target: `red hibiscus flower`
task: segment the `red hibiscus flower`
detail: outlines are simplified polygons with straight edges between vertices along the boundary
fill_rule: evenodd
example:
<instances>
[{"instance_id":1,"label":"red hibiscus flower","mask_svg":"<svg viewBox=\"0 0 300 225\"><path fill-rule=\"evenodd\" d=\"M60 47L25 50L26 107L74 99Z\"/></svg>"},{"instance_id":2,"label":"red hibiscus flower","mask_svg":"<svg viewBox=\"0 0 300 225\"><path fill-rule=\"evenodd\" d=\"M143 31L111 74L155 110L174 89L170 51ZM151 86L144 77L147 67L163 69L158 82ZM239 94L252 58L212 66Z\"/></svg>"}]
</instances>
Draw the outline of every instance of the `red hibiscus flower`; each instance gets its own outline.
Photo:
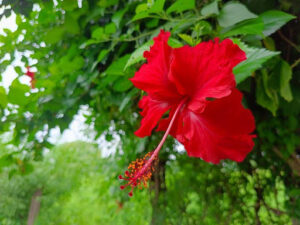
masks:
<instances>
[{"instance_id":1,"label":"red hibiscus flower","mask_svg":"<svg viewBox=\"0 0 300 225\"><path fill-rule=\"evenodd\" d=\"M25 75L31 78L30 79L31 88L35 88L35 73L30 71L30 67L29 66L25 67L27 68L27 73L26 71Z\"/></svg>"},{"instance_id":2,"label":"red hibiscus flower","mask_svg":"<svg viewBox=\"0 0 300 225\"><path fill-rule=\"evenodd\" d=\"M142 110L141 114L143 118L140 127L135 133L139 137L149 136L157 125L156 131L165 131L165 135L157 148L142 160L136 160L125 174L119 178L129 181L127 185L121 187L122 189L128 186L134 187L147 182L153 171L153 164L168 134L170 134L183 144L189 156L201 158L206 161L216 164L223 159L229 159L239 162L243 161L246 156L252 149L254 145L253 138L256 136L251 134L255 128L254 118L250 110L244 108L241 103L243 94L235 88L236 84L232 70L237 64L246 59L245 53L228 38L220 42L217 38L213 41L203 42L194 47L186 46L179 48L171 48L167 42L171 33L162 31L154 40L154 45L143 54L147 61L135 74L131 80L135 87L139 88L148 94L139 101L139 106ZM161 118L169 111L168 119Z\"/></svg>"}]
</instances>

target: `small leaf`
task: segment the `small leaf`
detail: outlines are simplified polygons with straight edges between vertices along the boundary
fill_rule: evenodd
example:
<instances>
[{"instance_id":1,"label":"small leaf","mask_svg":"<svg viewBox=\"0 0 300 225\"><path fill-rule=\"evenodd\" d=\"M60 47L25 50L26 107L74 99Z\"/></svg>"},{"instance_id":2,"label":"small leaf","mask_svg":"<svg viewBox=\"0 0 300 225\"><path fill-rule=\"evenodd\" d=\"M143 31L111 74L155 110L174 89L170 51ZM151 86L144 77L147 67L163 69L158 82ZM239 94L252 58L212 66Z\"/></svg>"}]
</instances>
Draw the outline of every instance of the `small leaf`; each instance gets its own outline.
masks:
<instances>
[{"instance_id":1,"label":"small leaf","mask_svg":"<svg viewBox=\"0 0 300 225\"><path fill-rule=\"evenodd\" d=\"M122 78L118 80L116 80L118 81L114 83L113 88L115 91L122 92L126 91L132 87L133 85L131 81L126 77L124 77Z\"/></svg>"},{"instance_id":2,"label":"small leaf","mask_svg":"<svg viewBox=\"0 0 300 225\"><path fill-rule=\"evenodd\" d=\"M293 99L292 93L291 90L290 85L289 83L292 78L292 70L290 66L286 61L282 60L281 59L280 76L280 95L287 101L292 101Z\"/></svg>"},{"instance_id":3,"label":"small leaf","mask_svg":"<svg viewBox=\"0 0 300 225\"><path fill-rule=\"evenodd\" d=\"M5 89L4 88L0 86L0 105L4 108L5 108L8 102L8 101Z\"/></svg>"},{"instance_id":4,"label":"small leaf","mask_svg":"<svg viewBox=\"0 0 300 225\"><path fill-rule=\"evenodd\" d=\"M96 40L105 40L107 37L105 33L104 34L104 30L103 27L99 27L95 29L92 33L92 38Z\"/></svg>"},{"instance_id":5,"label":"small leaf","mask_svg":"<svg viewBox=\"0 0 300 225\"><path fill-rule=\"evenodd\" d=\"M158 13L163 11L163 7L164 7L165 0L155 0L155 1L151 7L150 10L152 13Z\"/></svg>"},{"instance_id":6,"label":"small leaf","mask_svg":"<svg viewBox=\"0 0 300 225\"><path fill-rule=\"evenodd\" d=\"M151 40L147 42L138 48L132 53L125 66L124 70L126 70L126 68L143 60L144 59L143 54L144 52L149 50L151 45L153 44L153 40Z\"/></svg>"},{"instance_id":7,"label":"small leaf","mask_svg":"<svg viewBox=\"0 0 300 225\"><path fill-rule=\"evenodd\" d=\"M195 0L177 0L176 2L175 0L175 4L174 2L167 10L168 15L170 13L175 12L179 13L187 10L194 9L195 7Z\"/></svg>"},{"instance_id":8,"label":"small leaf","mask_svg":"<svg viewBox=\"0 0 300 225\"><path fill-rule=\"evenodd\" d=\"M110 65L105 72L108 75L113 75L120 76L124 75L124 68L130 56L129 54L128 54L124 56L120 58L119 58Z\"/></svg>"},{"instance_id":9,"label":"small leaf","mask_svg":"<svg viewBox=\"0 0 300 225\"><path fill-rule=\"evenodd\" d=\"M106 25L104 29L104 32L107 34L112 34L116 32L116 25L114 23L110 23Z\"/></svg>"},{"instance_id":10,"label":"small leaf","mask_svg":"<svg viewBox=\"0 0 300 225\"><path fill-rule=\"evenodd\" d=\"M191 46L195 45L194 44L192 37L186 34L178 34L178 36L188 44Z\"/></svg>"},{"instance_id":11,"label":"small leaf","mask_svg":"<svg viewBox=\"0 0 300 225\"><path fill-rule=\"evenodd\" d=\"M103 49L105 50L102 50L99 54L97 58L97 62L101 62L105 56L106 56L109 51L107 49Z\"/></svg>"},{"instance_id":12,"label":"small leaf","mask_svg":"<svg viewBox=\"0 0 300 225\"><path fill-rule=\"evenodd\" d=\"M140 4L136 7L135 12L137 14L139 14L140 13L148 10L148 6L147 3L144 3Z\"/></svg>"},{"instance_id":13,"label":"small leaf","mask_svg":"<svg viewBox=\"0 0 300 225\"><path fill-rule=\"evenodd\" d=\"M169 38L168 43L171 47L176 48L178 48L184 46L180 41L174 38Z\"/></svg>"},{"instance_id":14,"label":"small leaf","mask_svg":"<svg viewBox=\"0 0 300 225\"><path fill-rule=\"evenodd\" d=\"M127 7L123 9L118 11L115 13L114 14L112 17L112 19L111 19L114 24L115 22L115 24L118 29L120 25L120 21L121 22L124 15L128 9Z\"/></svg>"},{"instance_id":15,"label":"small leaf","mask_svg":"<svg viewBox=\"0 0 300 225\"><path fill-rule=\"evenodd\" d=\"M256 100L258 104L272 112L273 115L276 116L276 112L279 104L277 93L270 89L269 90L268 81L268 74L265 72L267 71L262 71L262 76L258 76L256 80L256 86L257 84L256 91Z\"/></svg>"},{"instance_id":16,"label":"small leaf","mask_svg":"<svg viewBox=\"0 0 300 225\"><path fill-rule=\"evenodd\" d=\"M287 14L287 13L275 10L270 10L272 11L268 11L261 14L258 16L263 20L265 27L263 33L265 36L269 36L289 21L295 18L297 18L296 17L290 14Z\"/></svg>"},{"instance_id":17,"label":"small leaf","mask_svg":"<svg viewBox=\"0 0 300 225\"><path fill-rule=\"evenodd\" d=\"M201 15L205 16L214 15L212 14L218 15L219 13L218 5L218 1L216 0L211 3L203 7L201 11Z\"/></svg>"},{"instance_id":18,"label":"small leaf","mask_svg":"<svg viewBox=\"0 0 300 225\"><path fill-rule=\"evenodd\" d=\"M62 40L63 35L65 30L64 27L55 27L51 29L47 32L46 33L44 38L45 42L50 44L54 44L61 40Z\"/></svg>"},{"instance_id":19,"label":"small leaf","mask_svg":"<svg viewBox=\"0 0 300 225\"><path fill-rule=\"evenodd\" d=\"M237 23L248 19L255 18L258 16L256 15L251 12L242 4L241 3L229 2L222 8L218 17L218 21L221 27L228 27L233 25Z\"/></svg>"},{"instance_id":20,"label":"small leaf","mask_svg":"<svg viewBox=\"0 0 300 225\"><path fill-rule=\"evenodd\" d=\"M28 85L22 84L21 84L17 78L12 82L12 83L10 87L9 88L8 99L10 103L15 104L22 106L27 104L27 98L24 94L30 90L30 88Z\"/></svg>"}]
</instances>

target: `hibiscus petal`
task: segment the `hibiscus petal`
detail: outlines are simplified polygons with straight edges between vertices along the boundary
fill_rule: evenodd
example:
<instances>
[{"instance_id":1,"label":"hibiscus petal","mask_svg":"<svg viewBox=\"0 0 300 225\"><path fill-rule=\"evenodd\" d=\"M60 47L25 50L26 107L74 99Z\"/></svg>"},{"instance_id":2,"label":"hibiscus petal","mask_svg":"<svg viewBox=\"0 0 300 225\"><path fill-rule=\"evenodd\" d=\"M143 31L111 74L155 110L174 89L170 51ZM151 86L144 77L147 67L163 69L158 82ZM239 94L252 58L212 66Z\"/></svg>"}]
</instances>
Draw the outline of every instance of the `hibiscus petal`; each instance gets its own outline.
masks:
<instances>
[{"instance_id":1,"label":"hibiscus petal","mask_svg":"<svg viewBox=\"0 0 300 225\"><path fill-rule=\"evenodd\" d=\"M151 133L154 128L165 112L169 110L171 106L167 103L159 101L153 99L149 96L145 96L140 100L139 105L139 107L143 109L141 113L140 113L143 117L144 118L141 120L141 124L140 128L134 133L139 137L143 137L151 135Z\"/></svg>"},{"instance_id":2,"label":"hibiscus petal","mask_svg":"<svg viewBox=\"0 0 300 225\"><path fill-rule=\"evenodd\" d=\"M175 137L181 137L179 141L184 145L189 156L202 158L203 160L217 164L223 159L229 159L240 162L243 161L246 156L253 148L254 144L252 139L256 136L250 134L255 128L255 123L254 118L250 110L244 108L241 103L242 95L236 88L230 96L215 100L209 103L202 114L197 114L189 110L185 109L179 122L177 123L182 124L182 128L176 130L172 135Z\"/></svg>"},{"instance_id":3,"label":"hibiscus petal","mask_svg":"<svg viewBox=\"0 0 300 225\"><path fill-rule=\"evenodd\" d=\"M179 48L173 50L173 58L169 75L169 79L174 83L177 89L180 94L189 96L191 101L189 103L188 108L193 111L199 113L203 111L207 98L221 98L230 95L232 89L235 85L235 80L232 71L234 67L240 62L246 59L245 53L235 44L230 39L226 39L219 43L218 39L215 39L215 41L203 42L194 47L186 46Z\"/></svg>"},{"instance_id":4,"label":"hibiscus petal","mask_svg":"<svg viewBox=\"0 0 300 225\"><path fill-rule=\"evenodd\" d=\"M174 85L168 80L168 76L172 52L172 48L167 43L170 36L170 32L166 32L161 30L160 34L154 38L154 44L149 51L144 52L144 56L148 61L135 73L134 77L130 79L134 86L147 92L149 96L155 99L160 100L169 101L176 100L180 97Z\"/></svg>"}]
</instances>

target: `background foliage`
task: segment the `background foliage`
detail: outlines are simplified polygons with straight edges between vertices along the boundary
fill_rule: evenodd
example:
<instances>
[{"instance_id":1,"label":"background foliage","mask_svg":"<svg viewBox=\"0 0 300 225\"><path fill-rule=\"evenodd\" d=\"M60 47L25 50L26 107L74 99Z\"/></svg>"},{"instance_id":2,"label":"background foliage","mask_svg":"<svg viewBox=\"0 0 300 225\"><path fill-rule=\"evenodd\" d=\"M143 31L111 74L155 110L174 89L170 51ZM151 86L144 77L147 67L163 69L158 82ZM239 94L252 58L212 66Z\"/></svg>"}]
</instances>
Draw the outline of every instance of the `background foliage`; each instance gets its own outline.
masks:
<instances>
[{"instance_id":1,"label":"background foliage","mask_svg":"<svg viewBox=\"0 0 300 225\"><path fill-rule=\"evenodd\" d=\"M26 219L31 196L38 187L43 190L41 209L36 224L86 224L86 218L91 218L91 224L199 224L298 224L300 217L300 158L299 120L300 116L300 71L299 67L300 35L299 19L300 5L297 0L248 0L234 1L157 0L153 1L91 0L80 1L66 0L62 1L38 0L2 0L5 9L1 17L16 13L17 31L4 30L5 34L0 36L0 74L11 64L19 76L14 80L8 89L0 86L0 111L1 123L0 130L4 144L0 151L1 185L0 210L0 224L23 224ZM132 135L139 122L137 103L142 95L128 80L144 61L142 54L153 43L152 38L158 34L160 29L171 30L172 36L169 44L175 48L187 44L192 46L215 37L230 38L246 52L248 59L233 69L239 88L244 94L244 104L254 112L257 126L256 147L243 163L238 164L226 161L217 166L208 164L198 159L188 158L184 152L176 150L178 145L170 138L161 155L159 164L148 191L136 192L134 198L129 200L125 193L118 191L118 184L114 179L123 171L130 161L154 148L162 134L156 134L142 140ZM99 158L99 150L82 143L57 148L43 158L46 149L52 149L49 137L51 129L57 127L62 131L67 128L82 105L88 106L87 123L93 127L96 133L95 138L102 136L109 142L115 142L117 136L122 141L114 155L104 159ZM26 84L21 83L19 78L26 72L25 65L35 69L36 88L32 89ZM23 66L13 63L19 58L23 62Z\"/></svg>"}]
</instances>

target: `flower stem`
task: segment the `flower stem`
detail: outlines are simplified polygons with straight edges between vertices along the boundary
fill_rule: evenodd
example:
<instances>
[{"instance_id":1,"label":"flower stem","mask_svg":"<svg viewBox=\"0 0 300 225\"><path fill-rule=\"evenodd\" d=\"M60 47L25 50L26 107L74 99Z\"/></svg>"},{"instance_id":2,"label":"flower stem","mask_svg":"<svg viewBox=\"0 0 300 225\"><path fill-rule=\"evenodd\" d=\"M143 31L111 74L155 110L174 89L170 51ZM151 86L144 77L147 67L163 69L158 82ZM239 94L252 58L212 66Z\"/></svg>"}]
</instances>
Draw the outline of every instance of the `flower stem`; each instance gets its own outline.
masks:
<instances>
[{"instance_id":1,"label":"flower stem","mask_svg":"<svg viewBox=\"0 0 300 225\"><path fill-rule=\"evenodd\" d=\"M175 120L180 110L185 103L186 103L187 99L188 98L184 98L180 103L176 109L174 114L163 137L160 142L156 149L154 151L150 158L147 161L141 170L136 174L135 179L136 179L145 172L145 171L151 164L154 159L155 159L163 145L168 135L169 134Z\"/></svg>"}]
</instances>

